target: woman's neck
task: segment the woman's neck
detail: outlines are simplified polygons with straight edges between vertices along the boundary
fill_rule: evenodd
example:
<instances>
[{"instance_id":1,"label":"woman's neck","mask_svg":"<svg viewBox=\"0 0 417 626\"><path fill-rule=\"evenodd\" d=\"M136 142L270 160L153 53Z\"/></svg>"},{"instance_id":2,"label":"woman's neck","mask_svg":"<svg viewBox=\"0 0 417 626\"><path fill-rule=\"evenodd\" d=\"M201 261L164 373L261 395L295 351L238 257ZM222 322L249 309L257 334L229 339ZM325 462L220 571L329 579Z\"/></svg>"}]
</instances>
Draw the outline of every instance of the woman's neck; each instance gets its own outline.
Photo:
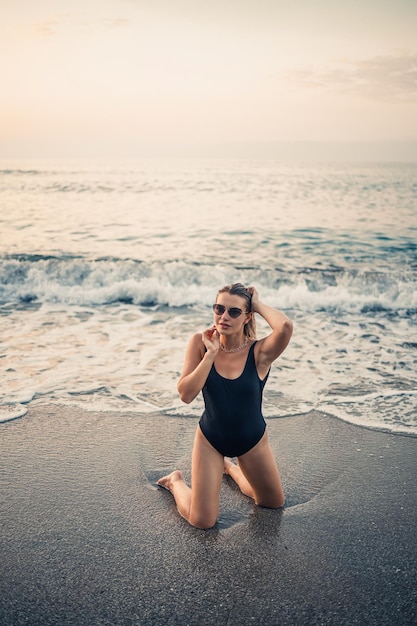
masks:
<instances>
[{"instance_id":1,"label":"woman's neck","mask_svg":"<svg viewBox=\"0 0 417 626\"><path fill-rule=\"evenodd\" d=\"M243 349L249 344L251 340L243 333L238 337L233 336L229 337L223 337L220 343L220 347L222 351L227 352L237 352Z\"/></svg>"}]
</instances>

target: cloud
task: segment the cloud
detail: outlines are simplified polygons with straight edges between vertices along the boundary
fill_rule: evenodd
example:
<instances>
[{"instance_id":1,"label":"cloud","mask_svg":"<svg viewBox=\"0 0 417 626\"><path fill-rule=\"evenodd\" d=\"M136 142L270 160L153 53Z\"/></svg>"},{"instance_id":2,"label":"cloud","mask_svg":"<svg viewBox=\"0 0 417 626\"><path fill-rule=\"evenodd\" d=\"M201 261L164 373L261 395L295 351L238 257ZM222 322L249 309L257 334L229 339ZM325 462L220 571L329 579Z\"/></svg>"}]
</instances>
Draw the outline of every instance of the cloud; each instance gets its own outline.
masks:
<instances>
[{"instance_id":1,"label":"cloud","mask_svg":"<svg viewBox=\"0 0 417 626\"><path fill-rule=\"evenodd\" d=\"M51 38L57 35L66 28L80 30L84 32L93 30L98 26L111 29L124 27L129 25L129 20L121 17L111 18L103 18L99 20L82 20L74 18L68 14L62 14L39 21L31 23L31 32L36 35L47 38Z\"/></svg>"},{"instance_id":2,"label":"cloud","mask_svg":"<svg viewBox=\"0 0 417 626\"><path fill-rule=\"evenodd\" d=\"M57 31L57 28L62 21L62 17L55 17L39 21L35 21L37 22L32 23L32 31L35 35L39 35L43 37L51 37L55 35Z\"/></svg>"},{"instance_id":3,"label":"cloud","mask_svg":"<svg viewBox=\"0 0 417 626\"><path fill-rule=\"evenodd\" d=\"M104 19L103 22L106 26L113 28L113 27L117 28L126 26L129 24L129 20L125 18L110 18L108 19Z\"/></svg>"},{"instance_id":4,"label":"cloud","mask_svg":"<svg viewBox=\"0 0 417 626\"><path fill-rule=\"evenodd\" d=\"M353 60L343 59L335 62L334 66L324 70L295 70L286 75L292 83L318 89L349 95L389 101L417 101L417 54L408 53L395 56L378 56L362 60Z\"/></svg>"}]
</instances>

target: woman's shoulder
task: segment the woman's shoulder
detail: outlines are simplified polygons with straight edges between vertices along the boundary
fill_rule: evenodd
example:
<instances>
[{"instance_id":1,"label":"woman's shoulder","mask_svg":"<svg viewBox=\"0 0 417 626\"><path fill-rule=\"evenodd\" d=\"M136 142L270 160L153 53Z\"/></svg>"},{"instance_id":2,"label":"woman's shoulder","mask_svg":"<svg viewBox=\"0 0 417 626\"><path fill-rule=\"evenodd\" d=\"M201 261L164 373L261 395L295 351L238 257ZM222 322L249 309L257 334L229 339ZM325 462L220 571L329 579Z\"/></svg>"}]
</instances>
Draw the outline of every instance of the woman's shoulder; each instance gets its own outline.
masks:
<instances>
[{"instance_id":1,"label":"woman's shoulder","mask_svg":"<svg viewBox=\"0 0 417 626\"><path fill-rule=\"evenodd\" d=\"M194 345L203 344L203 337L202 339L203 333L201 332L200 332L193 334L189 341L190 344Z\"/></svg>"},{"instance_id":2,"label":"woman's shoulder","mask_svg":"<svg viewBox=\"0 0 417 626\"><path fill-rule=\"evenodd\" d=\"M197 351L203 356L206 349L205 348L203 340L203 334L202 332L198 332L193 335L190 339L188 345L189 349Z\"/></svg>"}]
</instances>

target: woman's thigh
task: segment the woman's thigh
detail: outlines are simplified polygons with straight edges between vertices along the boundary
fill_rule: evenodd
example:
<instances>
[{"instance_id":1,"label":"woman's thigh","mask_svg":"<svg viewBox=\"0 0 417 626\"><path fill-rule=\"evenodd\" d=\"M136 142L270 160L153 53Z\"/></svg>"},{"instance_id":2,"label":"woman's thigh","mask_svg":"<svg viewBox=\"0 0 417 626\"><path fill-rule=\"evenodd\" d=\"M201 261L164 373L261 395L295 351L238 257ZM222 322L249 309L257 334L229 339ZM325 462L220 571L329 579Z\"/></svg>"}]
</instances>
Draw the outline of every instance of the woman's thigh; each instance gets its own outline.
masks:
<instances>
[{"instance_id":1,"label":"woman's thigh","mask_svg":"<svg viewBox=\"0 0 417 626\"><path fill-rule=\"evenodd\" d=\"M207 528L212 526L216 523L219 512L219 500L221 484L224 470L224 462L223 457L206 439L198 425L195 437L192 459L192 489L190 513L190 522L194 525L203 528Z\"/></svg>"},{"instance_id":2,"label":"woman's thigh","mask_svg":"<svg viewBox=\"0 0 417 626\"><path fill-rule=\"evenodd\" d=\"M238 458L239 465L244 475L250 484L254 492L255 502L259 505L272 508L278 508L284 505L285 499L281 479L274 455L269 442L267 430L257 445L244 455Z\"/></svg>"}]
</instances>

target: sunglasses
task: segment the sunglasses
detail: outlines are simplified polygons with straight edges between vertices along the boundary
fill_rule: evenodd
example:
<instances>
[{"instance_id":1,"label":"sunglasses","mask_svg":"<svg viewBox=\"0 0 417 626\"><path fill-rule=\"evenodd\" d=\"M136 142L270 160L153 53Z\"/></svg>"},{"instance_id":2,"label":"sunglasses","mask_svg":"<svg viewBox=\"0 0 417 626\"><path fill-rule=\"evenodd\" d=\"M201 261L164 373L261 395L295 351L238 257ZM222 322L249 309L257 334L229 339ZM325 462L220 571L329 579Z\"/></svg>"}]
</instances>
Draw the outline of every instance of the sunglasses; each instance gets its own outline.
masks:
<instances>
[{"instance_id":1,"label":"sunglasses","mask_svg":"<svg viewBox=\"0 0 417 626\"><path fill-rule=\"evenodd\" d=\"M241 315L243 311L239 308L237 307L233 307L228 309L227 310L228 313L231 318L237 318ZM213 310L215 314L220 316L224 314L226 310L225 306L215 303L217 304L213 304Z\"/></svg>"}]
</instances>

